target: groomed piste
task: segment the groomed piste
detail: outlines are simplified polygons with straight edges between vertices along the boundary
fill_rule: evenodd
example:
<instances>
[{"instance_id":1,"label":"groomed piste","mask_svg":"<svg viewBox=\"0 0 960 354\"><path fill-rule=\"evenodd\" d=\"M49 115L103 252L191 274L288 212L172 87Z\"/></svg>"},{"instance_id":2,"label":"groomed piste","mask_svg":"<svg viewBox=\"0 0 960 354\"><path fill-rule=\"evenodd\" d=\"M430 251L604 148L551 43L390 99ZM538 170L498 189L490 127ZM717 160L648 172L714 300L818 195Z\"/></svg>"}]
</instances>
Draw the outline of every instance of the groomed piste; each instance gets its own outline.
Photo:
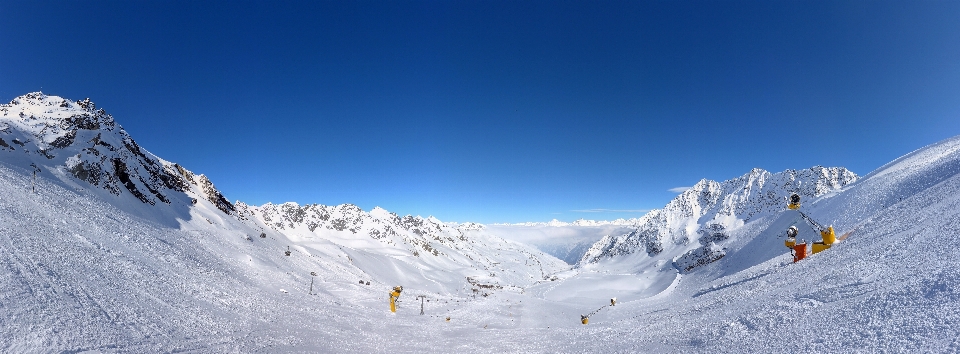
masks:
<instances>
[{"instance_id":1,"label":"groomed piste","mask_svg":"<svg viewBox=\"0 0 960 354\"><path fill-rule=\"evenodd\" d=\"M533 247L509 241L476 223L450 224L428 217L400 216L379 208L367 212L349 204L337 206L285 204L254 206L227 201L208 179L141 149L110 116L90 103L36 93L19 97L0 111L0 352L642 352L960 352L960 255L954 238L960 231L960 136L923 147L856 179L838 169L818 168L775 173L754 170L734 181L705 181L664 208L648 215L634 233L605 237L572 266ZM792 226L797 240L821 241L823 232L804 221L834 229L838 241L797 261L785 243ZM801 207L790 209L792 193L803 194Z\"/></svg>"}]
</instances>

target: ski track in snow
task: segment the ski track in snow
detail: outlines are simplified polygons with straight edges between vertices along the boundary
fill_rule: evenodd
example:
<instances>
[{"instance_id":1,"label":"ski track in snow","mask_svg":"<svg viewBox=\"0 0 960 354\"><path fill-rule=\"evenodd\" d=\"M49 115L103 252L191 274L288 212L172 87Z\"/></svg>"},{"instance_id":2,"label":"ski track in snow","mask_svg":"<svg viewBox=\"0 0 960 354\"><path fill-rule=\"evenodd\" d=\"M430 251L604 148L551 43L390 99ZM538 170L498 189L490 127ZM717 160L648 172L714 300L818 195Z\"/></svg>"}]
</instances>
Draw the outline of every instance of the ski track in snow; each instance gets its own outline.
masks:
<instances>
[{"instance_id":1,"label":"ski track in snow","mask_svg":"<svg viewBox=\"0 0 960 354\"><path fill-rule=\"evenodd\" d=\"M77 182L54 168L37 177L37 193L31 193L32 175L22 151L0 151L0 353L163 352L462 352L497 353L616 352L667 353L710 352L960 352L960 251L954 238L960 233L960 140L960 136L917 150L836 191L804 203L804 212L850 236L830 249L794 264L781 236L786 227L802 223L794 210L760 214L731 230L724 257L682 275L667 259L677 260L684 248L654 257L643 252L617 256L575 269L530 247L505 241L485 231L448 229L435 235L437 254L411 255L400 235L377 240L357 230L313 230L292 222L281 233L258 219L230 217L205 200L188 209L178 204L148 206L127 193L115 196ZM391 219L369 218L348 206L327 207L286 205L246 208L254 212L319 210L358 214L356 229ZM405 285L396 314L388 312L388 291L395 285ZM403 219L441 230L444 226L428 218ZM585 326L579 316L599 309ZM485 286L474 292L465 277ZM460 240L440 241L460 231ZM417 295L425 296L423 317ZM620 299L616 306L606 306L614 295Z\"/></svg>"},{"instance_id":2,"label":"ski track in snow","mask_svg":"<svg viewBox=\"0 0 960 354\"><path fill-rule=\"evenodd\" d=\"M378 352L390 351L475 352L626 352L752 351L839 352L849 351L938 352L959 350L959 253L951 236L960 232L960 177L954 175L870 216L855 235L828 250L794 265L787 253L725 276L721 262L680 279L666 295L620 303L596 313L588 326L579 325L579 315L597 309L605 303L557 302L537 297L563 285L564 279L533 284L526 295L503 290L486 297L459 295L433 296L422 317L413 294L404 294L397 315L386 311L386 283L374 289L352 284L357 277L368 277L346 261L323 258L325 272L313 286L318 295L306 295L306 278L293 276L280 244L270 240L250 242L230 233L211 229L172 229L133 217L98 199L42 179L38 195L30 194L28 175L0 164L0 288L0 336L4 352L174 352L297 352L301 351ZM761 225L778 225L776 221L758 220ZM211 227L206 221L187 225ZM260 266L249 266L253 257Z\"/></svg>"}]
</instances>

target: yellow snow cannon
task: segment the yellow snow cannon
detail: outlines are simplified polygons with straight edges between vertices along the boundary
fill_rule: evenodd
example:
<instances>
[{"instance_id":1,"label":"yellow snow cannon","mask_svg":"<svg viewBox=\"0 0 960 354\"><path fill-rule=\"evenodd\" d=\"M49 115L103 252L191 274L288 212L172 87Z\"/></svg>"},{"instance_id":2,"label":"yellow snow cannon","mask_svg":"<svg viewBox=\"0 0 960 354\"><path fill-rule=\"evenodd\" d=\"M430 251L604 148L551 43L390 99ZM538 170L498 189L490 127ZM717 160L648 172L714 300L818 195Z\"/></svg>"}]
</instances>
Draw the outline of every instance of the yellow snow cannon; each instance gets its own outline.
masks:
<instances>
[{"instance_id":1,"label":"yellow snow cannon","mask_svg":"<svg viewBox=\"0 0 960 354\"><path fill-rule=\"evenodd\" d=\"M812 254L815 254L830 248L837 240L833 226L828 226L826 227L811 218L803 212L798 210L801 217L809 224L811 228L820 233L822 240L812 244Z\"/></svg>"},{"instance_id":2,"label":"yellow snow cannon","mask_svg":"<svg viewBox=\"0 0 960 354\"><path fill-rule=\"evenodd\" d=\"M829 245L831 245L836 242L836 237L835 232L832 226L830 226L825 230L821 231L821 234L824 244Z\"/></svg>"},{"instance_id":3,"label":"yellow snow cannon","mask_svg":"<svg viewBox=\"0 0 960 354\"><path fill-rule=\"evenodd\" d=\"M815 254L830 248L832 246L826 244L822 242L814 242L812 245L812 253Z\"/></svg>"},{"instance_id":4,"label":"yellow snow cannon","mask_svg":"<svg viewBox=\"0 0 960 354\"><path fill-rule=\"evenodd\" d=\"M789 198L788 209L793 210L798 210L800 207L800 201L801 199L799 195L795 193L793 193Z\"/></svg>"},{"instance_id":5,"label":"yellow snow cannon","mask_svg":"<svg viewBox=\"0 0 960 354\"><path fill-rule=\"evenodd\" d=\"M390 294L390 308L391 312L395 313L396 311L396 301L399 297L403 289L402 286L396 286Z\"/></svg>"},{"instance_id":6,"label":"yellow snow cannon","mask_svg":"<svg viewBox=\"0 0 960 354\"><path fill-rule=\"evenodd\" d=\"M825 229L821 231L822 241L816 242L812 245L812 253L815 254L830 248L832 244L836 242L836 236L833 228L834 227L830 226Z\"/></svg>"},{"instance_id":7,"label":"yellow snow cannon","mask_svg":"<svg viewBox=\"0 0 960 354\"><path fill-rule=\"evenodd\" d=\"M787 237L785 241L784 242L786 247L792 250L796 244L796 237L798 234L798 230L795 226L791 226L787 231Z\"/></svg>"},{"instance_id":8,"label":"yellow snow cannon","mask_svg":"<svg viewBox=\"0 0 960 354\"><path fill-rule=\"evenodd\" d=\"M811 218L803 212L799 210L800 206L800 196L794 192L789 199L788 209L797 210L806 223L812 228L820 233L822 238L821 241L812 243L811 254L815 254L830 248L837 240L833 226L826 227ZM791 226L787 231L787 238L784 245L794 250L794 262L801 260L807 256L805 244L796 244L796 238L798 231L795 226Z\"/></svg>"},{"instance_id":9,"label":"yellow snow cannon","mask_svg":"<svg viewBox=\"0 0 960 354\"><path fill-rule=\"evenodd\" d=\"M587 325L589 321L589 318L587 316L583 315L581 315L581 321L583 325Z\"/></svg>"}]
</instances>

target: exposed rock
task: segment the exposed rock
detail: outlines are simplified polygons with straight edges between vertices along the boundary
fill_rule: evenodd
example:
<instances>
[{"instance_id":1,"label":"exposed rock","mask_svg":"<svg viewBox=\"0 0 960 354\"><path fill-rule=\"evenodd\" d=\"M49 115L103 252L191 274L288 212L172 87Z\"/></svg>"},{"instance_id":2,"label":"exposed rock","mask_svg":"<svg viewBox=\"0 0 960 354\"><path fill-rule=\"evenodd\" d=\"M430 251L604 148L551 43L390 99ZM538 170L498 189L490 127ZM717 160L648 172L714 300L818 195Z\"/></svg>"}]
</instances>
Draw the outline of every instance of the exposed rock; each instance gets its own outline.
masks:
<instances>
[{"instance_id":1,"label":"exposed rock","mask_svg":"<svg viewBox=\"0 0 960 354\"><path fill-rule=\"evenodd\" d=\"M725 250L719 246L711 242L693 250L691 250L676 259L673 264L681 273L688 273L696 268L716 261L724 257L726 254Z\"/></svg>"},{"instance_id":2,"label":"exposed rock","mask_svg":"<svg viewBox=\"0 0 960 354\"><path fill-rule=\"evenodd\" d=\"M754 218L783 209L785 199L792 193L799 193L806 201L837 190L857 180L856 174L844 168L828 168L816 166L805 170L789 170L775 174L757 168L740 177L722 182L701 180L693 187L677 196L663 208L653 210L639 219L635 230L625 235L605 237L593 245L584 255L578 264L596 263L601 259L643 252L650 256L655 256L668 249L679 247L687 248L694 241L705 247L709 244L716 245L729 239L728 228L734 224L740 225ZM704 249L688 252L689 257L703 256L711 262L717 258L718 252Z\"/></svg>"},{"instance_id":3,"label":"exposed rock","mask_svg":"<svg viewBox=\"0 0 960 354\"><path fill-rule=\"evenodd\" d=\"M234 207L213 185L206 177L194 179L194 174L179 165L165 161L141 148L127 132L116 124L113 117L87 99L75 102L58 97L35 92L15 98L8 104L0 105L0 151L15 150L7 141L20 146L25 154L36 153L50 161L33 161L38 164L54 168L60 166L74 177L95 187L102 188L118 196L126 191L143 203L155 205L159 202L171 204L174 195L187 193L189 197L184 200L205 199L226 214L234 213Z\"/></svg>"}]
</instances>

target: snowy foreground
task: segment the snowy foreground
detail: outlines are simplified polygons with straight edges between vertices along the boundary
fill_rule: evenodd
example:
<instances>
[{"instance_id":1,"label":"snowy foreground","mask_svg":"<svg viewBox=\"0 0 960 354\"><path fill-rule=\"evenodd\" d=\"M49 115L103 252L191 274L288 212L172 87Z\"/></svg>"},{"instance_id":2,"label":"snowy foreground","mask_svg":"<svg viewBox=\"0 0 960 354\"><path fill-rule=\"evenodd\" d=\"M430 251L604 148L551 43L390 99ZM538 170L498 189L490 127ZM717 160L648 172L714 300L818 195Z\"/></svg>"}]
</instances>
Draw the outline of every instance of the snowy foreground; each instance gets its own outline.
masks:
<instances>
[{"instance_id":1,"label":"snowy foreground","mask_svg":"<svg viewBox=\"0 0 960 354\"><path fill-rule=\"evenodd\" d=\"M656 256L641 252L600 257L574 266L496 234L498 229L472 224L449 226L432 218L400 217L380 209L365 212L346 207L223 204L209 182L188 184L172 189L153 188L146 172L134 186L152 192L136 197L117 182L117 194L70 174L72 166L95 166L76 144L92 139L81 128L73 145L31 153L26 137L0 151L0 352L546 352L960 352L960 254L955 240L960 228L960 136L913 152L845 186L804 202L802 211L850 236L823 252L795 264L783 244L783 231L791 225L804 226L797 212L778 207L728 225L729 239L713 246L724 248L724 257L689 271L679 271L672 261L698 244L671 245ZM143 152L117 159L158 171L174 165ZM389 312L387 293L394 285L404 285L398 312ZM33 194L30 162L45 162ZM607 305L616 296L618 305L601 309L583 326L579 317ZM27 134L13 123L0 133ZM122 145L96 133L97 141ZM141 151L130 139L127 149Z\"/></svg>"}]
</instances>

